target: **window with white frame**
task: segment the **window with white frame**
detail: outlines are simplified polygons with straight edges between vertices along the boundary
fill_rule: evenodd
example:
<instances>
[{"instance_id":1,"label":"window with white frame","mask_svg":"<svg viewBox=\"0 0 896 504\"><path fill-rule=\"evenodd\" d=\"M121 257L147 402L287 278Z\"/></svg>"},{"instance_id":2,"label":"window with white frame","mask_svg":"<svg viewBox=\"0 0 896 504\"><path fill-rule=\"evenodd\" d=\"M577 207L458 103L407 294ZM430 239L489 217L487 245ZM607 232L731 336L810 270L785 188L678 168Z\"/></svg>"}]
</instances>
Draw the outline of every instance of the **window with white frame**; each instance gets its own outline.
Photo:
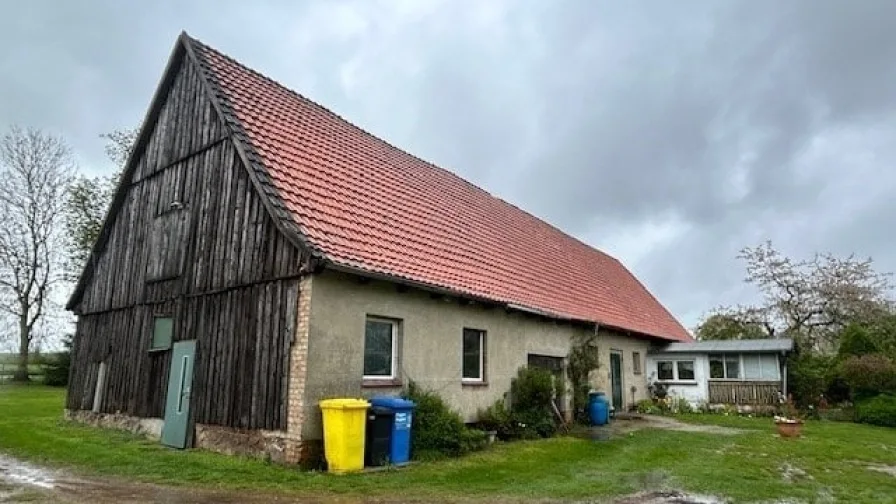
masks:
<instances>
[{"instance_id":1,"label":"window with white frame","mask_svg":"<svg viewBox=\"0 0 896 504\"><path fill-rule=\"evenodd\" d=\"M462 381L467 382L485 382L485 345L486 335L485 331L474 329L464 328L462 336Z\"/></svg>"},{"instance_id":2,"label":"window with white frame","mask_svg":"<svg viewBox=\"0 0 896 504\"><path fill-rule=\"evenodd\" d=\"M695 361L691 359L684 360L669 360L657 362L657 379L661 381L695 381Z\"/></svg>"},{"instance_id":3,"label":"window with white frame","mask_svg":"<svg viewBox=\"0 0 896 504\"><path fill-rule=\"evenodd\" d=\"M393 379L397 377L398 361L398 346L399 320L374 317L368 317L366 321L364 350L363 379Z\"/></svg>"},{"instance_id":4,"label":"window with white frame","mask_svg":"<svg viewBox=\"0 0 896 504\"><path fill-rule=\"evenodd\" d=\"M760 380L777 381L781 379L778 356L772 353L762 354L713 354L709 355L710 373L710 379L745 380Z\"/></svg>"}]
</instances>

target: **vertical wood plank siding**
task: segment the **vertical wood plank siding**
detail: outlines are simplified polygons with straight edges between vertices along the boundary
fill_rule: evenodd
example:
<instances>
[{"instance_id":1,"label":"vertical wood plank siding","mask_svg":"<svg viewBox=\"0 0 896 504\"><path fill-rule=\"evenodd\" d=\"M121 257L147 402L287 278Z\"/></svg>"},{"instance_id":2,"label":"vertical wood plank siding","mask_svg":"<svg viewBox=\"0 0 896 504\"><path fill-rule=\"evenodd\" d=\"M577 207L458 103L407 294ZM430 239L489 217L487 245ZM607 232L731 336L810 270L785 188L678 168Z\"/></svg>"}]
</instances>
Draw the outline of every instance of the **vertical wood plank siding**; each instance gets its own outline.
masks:
<instances>
[{"instance_id":1,"label":"vertical wood plank siding","mask_svg":"<svg viewBox=\"0 0 896 504\"><path fill-rule=\"evenodd\" d=\"M192 408L194 421L240 428L285 429L284 407L287 360L296 315L301 253L278 231L250 181L223 124L202 88L197 70L186 58L177 73L151 135L128 181L127 198L112 222L108 242L96 259L95 269L78 306L79 316L73 350L73 369L66 407L73 409L91 409L99 361L107 362L107 376L102 411L147 417L162 417L171 355L170 351L149 352L154 316L161 315L174 318L174 340L197 339L197 347Z\"/></svg>"}]
</instances>

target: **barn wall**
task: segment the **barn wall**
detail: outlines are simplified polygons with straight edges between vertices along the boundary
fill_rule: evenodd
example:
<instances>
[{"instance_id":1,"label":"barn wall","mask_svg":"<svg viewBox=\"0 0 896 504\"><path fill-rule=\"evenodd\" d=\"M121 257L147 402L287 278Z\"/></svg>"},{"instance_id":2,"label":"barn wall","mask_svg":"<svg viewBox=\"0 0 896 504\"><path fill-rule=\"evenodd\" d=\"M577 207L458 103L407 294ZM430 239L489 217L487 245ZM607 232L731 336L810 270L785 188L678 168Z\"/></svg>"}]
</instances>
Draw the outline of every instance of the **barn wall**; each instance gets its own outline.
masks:
<instances>
[{"instance_id":1,"label":"barn wall","mask_svg":"<svg viewBox=\"0 0 896 504\"><path fill-rule=\"evenodd\" d=\"M107 240L94 263L94 270L76 310L79 314L74 349L72 379L66 406L71 409L91 409L99 362L107 362L107 384L101 411L156 418L163 413L171 351L149 352L154 315L174 316L174 340L197 339L197 350L192 405L195 422L236 427L279 429L285 426L285 373L295 317L301 252L279 232L259 197L220 119L202 87L198 71L188 59L183 60L151 134L128 179L126 198L111 223Z\"/></svg>"},{"instance_id":2,"label":"barn wall","mask_svg":"<svg viewBox=\"0 0 896 504\"><path fill-rule=\"evenodd\" d=\"M192 411L196 423L221 425L238 428L281 429L285 427L285 372L289 346L296 317L298 280L282 280L227 291L210 295L182 298L164 303L140 305L125 309L80 316L72 359L75 370L70 384L66 408L77 410L92 410L99 362L106 362L106 384L100 411L144 417L163 417L171 351L149 351L154 316L174 316L174 341L197 339L193 386Z\"/></svg>"}]
</instances>

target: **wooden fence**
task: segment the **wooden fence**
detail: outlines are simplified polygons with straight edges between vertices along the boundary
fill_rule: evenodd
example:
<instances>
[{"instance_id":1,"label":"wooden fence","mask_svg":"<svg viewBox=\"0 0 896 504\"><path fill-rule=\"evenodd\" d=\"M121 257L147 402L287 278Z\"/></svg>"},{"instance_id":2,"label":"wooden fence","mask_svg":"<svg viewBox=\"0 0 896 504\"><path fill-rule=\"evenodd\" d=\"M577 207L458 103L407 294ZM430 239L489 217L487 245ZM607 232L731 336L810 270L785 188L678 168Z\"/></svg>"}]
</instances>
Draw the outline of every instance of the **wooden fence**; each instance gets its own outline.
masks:
<instances>
[{"instance_id":1,"label":"wooden fence","mask_svg":"<svg viewBox=\"0 0 896 504\"><path fill-rule=\"evenodd\" d=\"M717 381L709 380L709 403L714 404L776 404L781 386L781 382L777 381Z\"/></svg>"}]
</instances>

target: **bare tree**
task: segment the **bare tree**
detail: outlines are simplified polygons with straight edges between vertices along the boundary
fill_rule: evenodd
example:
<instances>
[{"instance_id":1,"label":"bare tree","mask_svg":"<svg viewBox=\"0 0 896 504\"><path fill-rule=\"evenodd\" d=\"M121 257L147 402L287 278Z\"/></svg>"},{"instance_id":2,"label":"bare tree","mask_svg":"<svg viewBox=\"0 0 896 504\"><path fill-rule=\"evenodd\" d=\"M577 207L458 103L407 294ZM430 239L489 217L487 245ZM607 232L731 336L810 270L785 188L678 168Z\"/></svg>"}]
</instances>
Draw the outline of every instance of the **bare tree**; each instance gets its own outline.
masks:
<instances>
[{"instance_id":1,"label":"bare tree","mask_svg":"<svg viewBox=\"0 0 896 504\"><path fill-rule=\"evenodd\" d=\"M756 247L745 247L738 257L746 262L746 281L758 287L762 295L762 302L754 306L724 307L718 309L706 320L718 320L722 317L753 330L760 327L767 337L792 337L806 349L820 351L836 350L838 333L850 322L867 323L892 310L890 274L875 272L871 258L859 259L852 255L842 258L829 254L816 254L809 260L794 260L785 256L772 246L770 241Z\"/></svg>"},{"instance_id":2,"label":"bare tree","mask_svg":"<svg viewBox=\"0 0 896 504\"><path fill-rule=\"evenodd\" d=\"M35 336L34 327L45 314L53 286L61 277L59 250L62 242L60 227L66 191L75 170L71 151L62 139L35 129L23 129L13 126L0 140L0 212L4 221L0 228L0 309L15 317L18 328L18 361L14 379L27 382L29 354Z\"/></svg>"}]
</instances>

